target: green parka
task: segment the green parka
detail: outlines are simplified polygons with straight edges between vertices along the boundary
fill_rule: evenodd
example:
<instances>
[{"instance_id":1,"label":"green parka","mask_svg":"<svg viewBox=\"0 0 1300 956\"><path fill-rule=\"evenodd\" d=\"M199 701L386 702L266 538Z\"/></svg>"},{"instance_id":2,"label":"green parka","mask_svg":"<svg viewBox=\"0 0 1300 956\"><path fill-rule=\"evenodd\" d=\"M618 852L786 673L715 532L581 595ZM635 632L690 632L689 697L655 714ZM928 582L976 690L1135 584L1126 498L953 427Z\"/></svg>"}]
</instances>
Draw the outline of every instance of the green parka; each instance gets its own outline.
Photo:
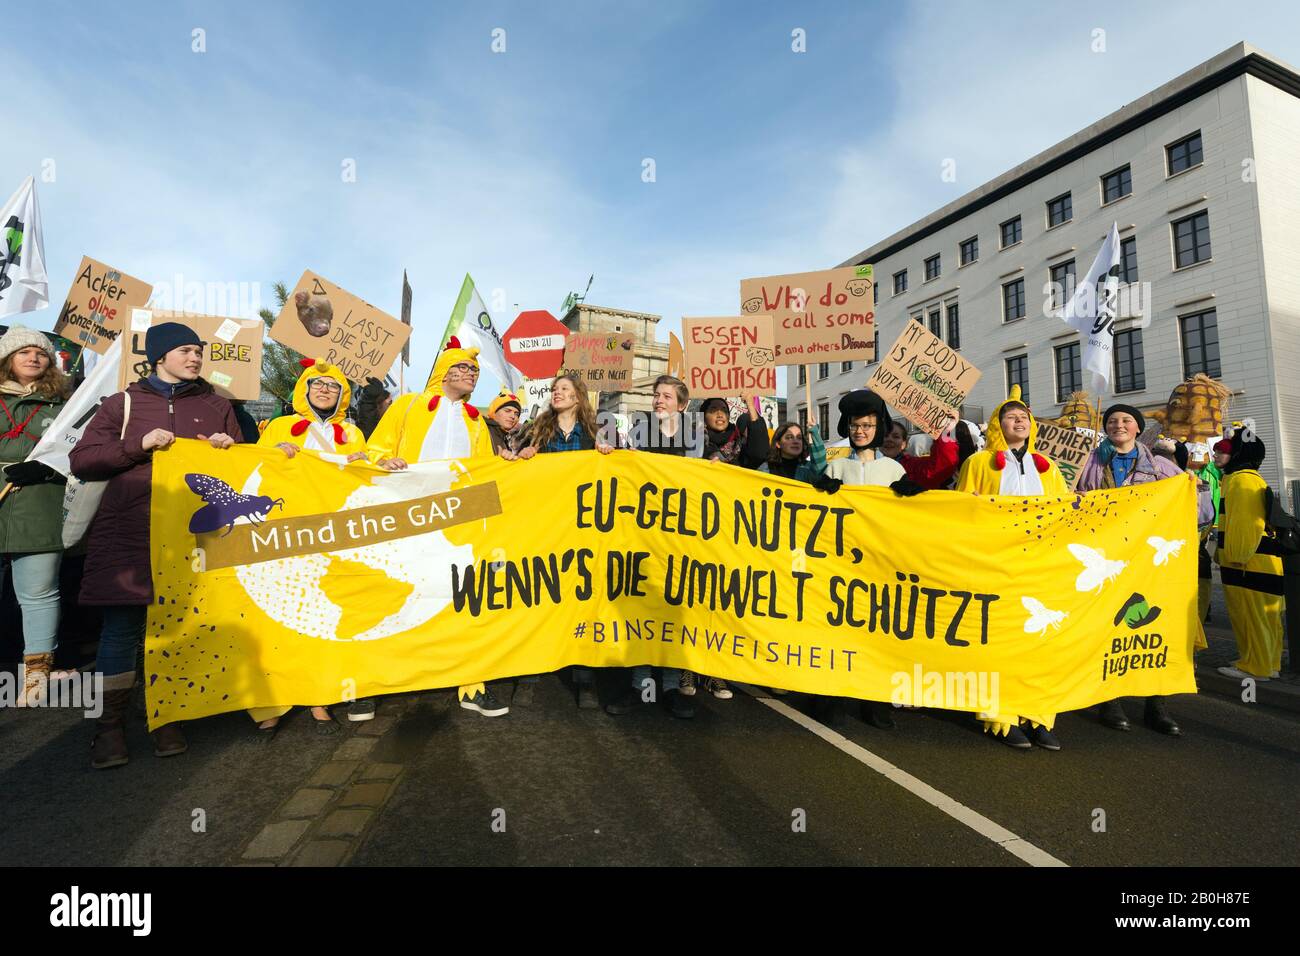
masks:
<instances>
[{"instance_id":1,"label":"green parka","mask_svg":"<svg viewBox=\"0 0 1300 956\"><path fill-rule=\"evenodd\" d=\"M64 484L48 481L43 483L12 488L0 503L0 553L42 553L63 550L62 525ZM0 383L0 445L0 467L25 460L35 446L37 441L62 409L64 402L37 394L23 394L15 382ZM0 490L7 483L0 477Z\"/></svg>"}]
</instances>

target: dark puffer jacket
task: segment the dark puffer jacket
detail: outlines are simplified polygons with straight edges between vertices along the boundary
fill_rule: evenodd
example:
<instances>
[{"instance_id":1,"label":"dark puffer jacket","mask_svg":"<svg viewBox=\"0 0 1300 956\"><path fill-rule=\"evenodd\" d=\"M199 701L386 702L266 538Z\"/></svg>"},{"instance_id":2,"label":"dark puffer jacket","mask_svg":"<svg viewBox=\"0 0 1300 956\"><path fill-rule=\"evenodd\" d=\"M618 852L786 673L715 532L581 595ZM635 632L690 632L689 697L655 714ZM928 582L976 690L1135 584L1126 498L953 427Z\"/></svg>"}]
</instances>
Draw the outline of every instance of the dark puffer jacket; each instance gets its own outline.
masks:
<instances>
[{"instance_id":1,"label":"dark puffer jacket","mask_svg":"<svg viewBox=\"0 0 1300 956\"><path fill-rule=\"evenodd\" d=\"M69 457L73 476L88 481L109 481L88 535L88 548L80 595L81 603L89 605L148 605L153 598L149 543L152 464L152 453L141 450L144 435L160 427L183 439L223 433L238 441L241 431L230 401L215 394L208 383L200 379L178 386L171 400L146 379L132 384L125 390L132 396L125 437L121 438L124 406L123 392L107 397Z\"/></svg>"}]
</instances>

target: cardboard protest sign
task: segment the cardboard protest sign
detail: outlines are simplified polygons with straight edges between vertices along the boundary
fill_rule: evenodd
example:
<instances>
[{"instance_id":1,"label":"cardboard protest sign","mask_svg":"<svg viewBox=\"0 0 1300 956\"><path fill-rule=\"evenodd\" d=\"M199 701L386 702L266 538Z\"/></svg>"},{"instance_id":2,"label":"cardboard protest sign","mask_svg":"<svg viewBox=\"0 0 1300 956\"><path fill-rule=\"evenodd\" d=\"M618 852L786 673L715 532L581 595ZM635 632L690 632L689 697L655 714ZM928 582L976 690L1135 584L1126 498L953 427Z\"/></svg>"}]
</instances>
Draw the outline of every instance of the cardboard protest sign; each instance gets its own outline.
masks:
<instances>
[{"instance_id":1,"label":"cardboard protest sign","mask_svg":"<svg viewBox=\"0 0 1300 956\"><path fill-rule=\"evenodd\" d=\"M525 380L517 394L521 401L522 408L521 421L533 421L550 406L553 379L547 379Z\"/></svg>"},{"instance_id":2,"label":"cardboard protest sign","mask_svg":"<svg viewBox=\"0 0 1300 956\"><path fill-rule=\"evenodd\" d=\"M761 418L768 430L775 430L779 424L778 414L779 408L776 398L767 396L759 397L755 396L747 399L735 396L726 396L729 418L733 423L743 414L748 414L751 419Z\"/></svg>"},{"instance_id":3,"label":"cardboard protest sign","mask_svg":"<svg viewBox=\"0 0 1300 956\"><path fill-rule=\"evenodd\" d=\"M747 396L754 395L774 395L776 390L772 317L768 315L699 318L687 317L682 318L687 386L693 395Z\"/></svg>"},{"instance_id":4,"label":"cardboard protest sign","mask_svg":"<svg viewBox=\"0 0 1300 956\"><path fill-rule=\"evenodd\" d=\"M918 322L910 320L868 382L868 387L884 398L888 404L931 436L938 437L959 417L962 403L981 375L981 371Z\"/></svg>"},{"instance_id":5,"label":"cardboard protest sign","mask_svg":"<svg viewBox=\"0 0 1300 956\"><path fill-rule=\"evenodd\" d=\"M205 344L201 376L224 398L240 400L255 400L260 397L263 344L265 325L261 319L242 319L134 308L126 318L127 327L123 334L123 349L118 381L119 391L130 382L149 375L150 371L145 349L146 334L150 327L165 322L177 322L192 328Z\"/></svg>"},{"instance_id":6,"label":"cardboard protest sign","mask_svg":"<svg viewBox=\"0 0 1300 956\"><path fill-rule=\"evenodd\" d=\"M571 372L582 377L589 391L625 392L631 384L635 341L634 336L626 333L572 333L567 337L561 372Z\"/></svg>"},{"instance_id":7,"label":"cardboard protest sign","mask_svg":"<svg viewBox=\"0 0 1300 956\"><path fill-rule=\"evenodd\" d=\"M1053 421L1038 419L1033 450L1051 459L1057 464L1071 491L1075 489L1087 459L1098 443L1098 434L1093 430L1081 427L1069 427Z\"/></svg>"},{"instance_id":8,"label":"cardboard protest sign","mask_svg":"<svg viewBox=\"0 0 1300 956\"><path fill-rule=\"evenodd\" d=\"M271 338L309 358L318 358L337 366L350 381L363 383L370 377L382 379L400 355L411 333L411 327L309 270L303 274L271 329Z\"/></svg>"},{"instance_id":9,"label":"cardboard protest sign","mask_svg":"<svg viewBox=\"0 0 1300 956\"><path fill-rule=\"evenodd\" d=\"M875 320L873 298L873 268L870 264L821 271L741 280L741 312L747 315L770 314L774 319L775 365L796 365L831 360L875 360Z\"/></svg>"},{"instance_id":10,"label":"cardboard protest sign","mask_svg":"<svg viewBox=\"0 0 1300 956\"><path fill-rule=\"evenodd\" d=\"M54 333L103 355L121 332L132 308L145 307L154 289L151 285L88 257L83 256L59 317L54 327Z\"/></svg>"}]
</instances>

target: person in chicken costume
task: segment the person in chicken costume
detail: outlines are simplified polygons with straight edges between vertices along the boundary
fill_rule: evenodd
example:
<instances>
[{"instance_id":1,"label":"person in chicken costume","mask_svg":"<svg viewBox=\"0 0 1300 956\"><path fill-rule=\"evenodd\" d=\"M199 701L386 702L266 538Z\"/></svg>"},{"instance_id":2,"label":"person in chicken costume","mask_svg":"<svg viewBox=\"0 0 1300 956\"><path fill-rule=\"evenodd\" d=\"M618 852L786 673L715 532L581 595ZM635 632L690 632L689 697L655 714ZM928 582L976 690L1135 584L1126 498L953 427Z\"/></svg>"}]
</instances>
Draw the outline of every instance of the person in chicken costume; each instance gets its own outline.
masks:
<instances>
[{"instance_id":1,"label":"person in chicken costume","mask_svg":"<svg viewBox=\"0 0 1300 956\"><path fill-rule=\"evenodd\" d=\"M1021 399L1020 385L1013 385L1009 397L995 409L988 423L985 448L969 457L963 464L957 480L956 491L985 495L1065 495L1069 493L1068 486L1055 462L1033 451L1037 427L1030 409ZM986 731L992 733L1002 742L1017 749L1031 749L1035 744L1047 750L1060 750L1060 744L1051 732L1055 714L1033 715L980 714Z\"/></svg>"},{"instance_id":2,"label":"person in chicken costume","mask_svg":"<svg viewBox=\"0 0 1300 956\"><path fill-rule=\"evenodd\" d=\"M295 384L292 399L294 414L277 417L267 424L256 444L265 447L278 447L289 459L304 451L337 461L351 462L366 458L366 441L360 429L346 419L351 399L350 383L337 367L316 359L304 358L300 363L304 370ZM292 708L285 706L249 709L249 714L258 723L257 732L265 738L270 738L277 732L280 719ZM377 709L373 699L350 700L347 714L349 722L372 720ZM315 706L311 708L318 734L331 735L339 732L327 706Z\"/></svg>"},{"instance_id":3,"label":"person in chicken costume","mask_svg":"<svg viewBox=\"0 0 1300 956\"><path fill-rule=\"evenodd\" d=\"M493 456L492 442L485 417L468 401L479 377L478 348L463 348L453 335L437 358L425 389L418 394L400 396L393 401L370 437L367 454L379 467L394 471L405 469L409 462ZM498 701L484 682L460 687L458 691L460 707L493 717L508 714L509 708Z\"/></svg>"},{"instance_id":4,"label":"person in chicken costume","mask_svg":"<svg viewBox=\"0 0 1300 956\"><path fill-rule=\"evenodd\" d=\"M277 446L291 458L300 450L343 457L350 462L366 457L366 440L359 428L346 419L351 400L351 385L337 367L316 359L302 359L301 364L304 370L295 385L292 400L293 414L279 417L268 423L258 442L262 446Z\"/></svg>"}]
</instances>

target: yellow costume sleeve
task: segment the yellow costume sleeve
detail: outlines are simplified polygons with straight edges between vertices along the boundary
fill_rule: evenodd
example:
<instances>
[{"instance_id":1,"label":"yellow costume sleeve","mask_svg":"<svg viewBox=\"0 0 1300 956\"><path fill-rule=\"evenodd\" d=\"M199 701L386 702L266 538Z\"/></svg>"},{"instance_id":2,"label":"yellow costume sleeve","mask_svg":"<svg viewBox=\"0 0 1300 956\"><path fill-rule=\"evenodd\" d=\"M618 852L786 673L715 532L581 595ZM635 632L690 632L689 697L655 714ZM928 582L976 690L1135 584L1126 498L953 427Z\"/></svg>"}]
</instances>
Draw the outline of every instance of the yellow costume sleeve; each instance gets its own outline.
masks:
<instances>
[{"instance_id":1,"label":"yellow costume sleeve","mask_svg":"<svg viewBox=\"0 0 1300 956\"><path fill-rule=\"evenodd\" d=\"M403 395L394 400L372 433L366 450L369 461L376 462L397 456L401 444L403 427L406 411L417 396L413 395Z\"/></svg>"},{"instance_id":2,"label":"yellow costume sleeve","mask_svg":"<svg viewBox=\"0 0 1300 956\"><path fill-rule=\"evenodd\" d=\"M1265 530L1264 499L1263 491L1266 486L1262 478L1254 472L1239 472L1230 476L1223 494L1225 519L1224 524L1224 545L1220 552L1221 563L1239 567L1244 566L1255 554Z\"/></svg>"},{"instance_id":3,"label":"yellow costume sleeve","mask_svg":"<svg viewBox=\"0 0 1300 956\"><path fill-rule=\"evenodd\" d=\"M1059 469L1054 461L1047 459L1051 466L1048 471L1039 475L1043 486L1045 496L1064 496L1070 493L1068 485Z\"/></svg>"}]
</instances>

